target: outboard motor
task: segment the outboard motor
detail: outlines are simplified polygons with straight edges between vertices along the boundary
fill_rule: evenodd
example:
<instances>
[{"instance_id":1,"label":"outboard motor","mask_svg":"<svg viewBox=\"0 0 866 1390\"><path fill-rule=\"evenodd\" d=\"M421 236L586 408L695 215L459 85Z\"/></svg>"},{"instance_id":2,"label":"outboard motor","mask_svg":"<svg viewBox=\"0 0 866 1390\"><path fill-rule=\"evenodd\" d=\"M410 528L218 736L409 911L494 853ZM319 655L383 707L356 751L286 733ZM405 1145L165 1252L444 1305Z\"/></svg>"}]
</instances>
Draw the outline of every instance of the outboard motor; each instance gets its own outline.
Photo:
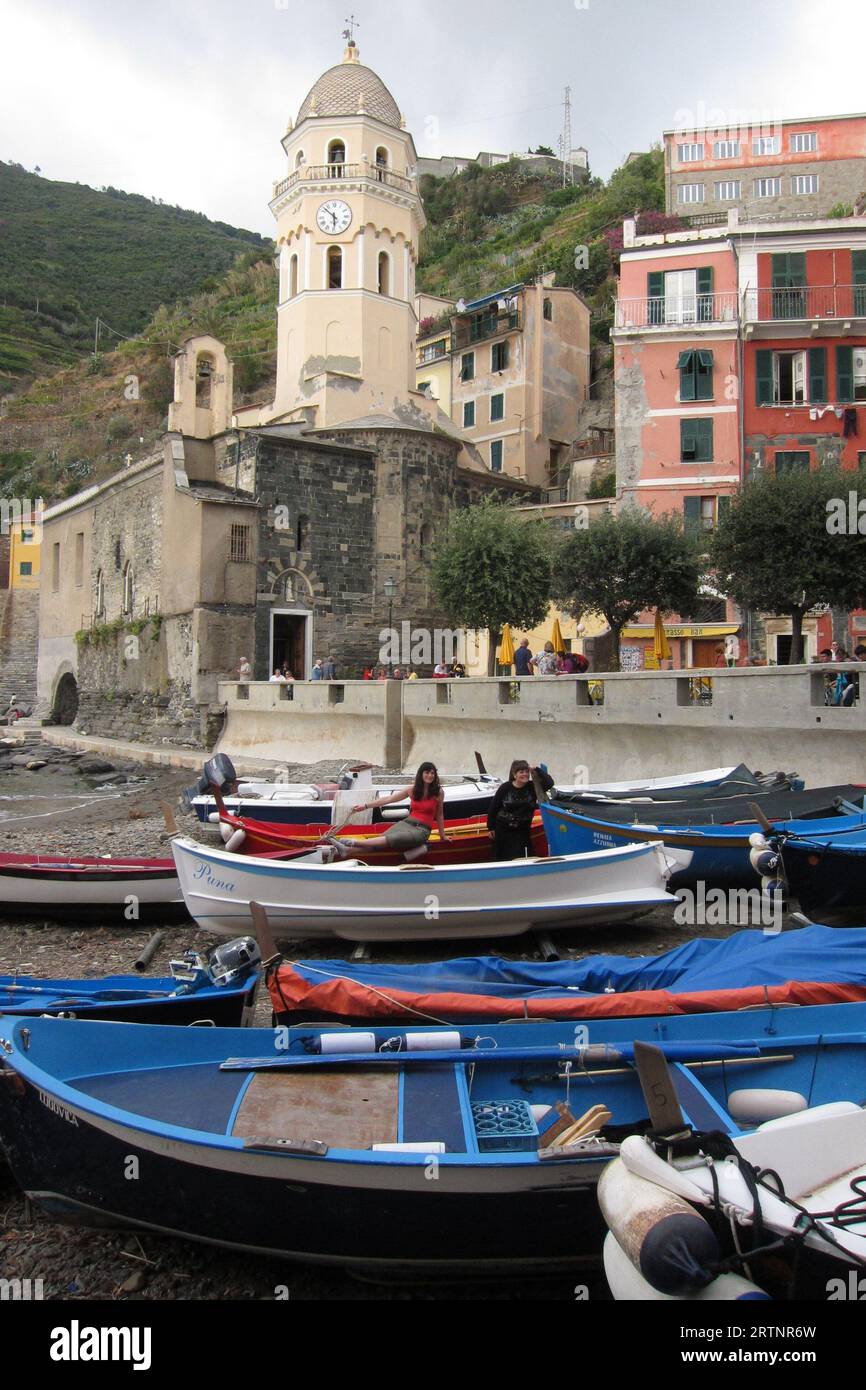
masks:
<instances>
[{"instance_id":1,"label":"outboard motor","mask_svg":"<svg viewBox=\"0 0 866 1390\"><path fill-rule=\"evenodd\" d=\"M219 753L204 764L202 775L194 785L185 789L180 796L187 810L191 810L193 799L198 796L206 795L212 785L216 785L221 793L225 794L235 790L238 779L232 760L225 754Z\"/></svg>"},{"instance_id":2,"label":"outboard motor","mask_svg":"<svg viewBox=\"0 0 866 1390\"><path fill-rule=\"evenodd\" d=\"M222 986L242 982L250 972L261 963L261 954L256 940L251 937L239 937L210 950L206 955L192 950L185 952L181 958L170 962L171 975L179 984L178 993L191 993L212 985Z\"/></svg>"}]
</instances>

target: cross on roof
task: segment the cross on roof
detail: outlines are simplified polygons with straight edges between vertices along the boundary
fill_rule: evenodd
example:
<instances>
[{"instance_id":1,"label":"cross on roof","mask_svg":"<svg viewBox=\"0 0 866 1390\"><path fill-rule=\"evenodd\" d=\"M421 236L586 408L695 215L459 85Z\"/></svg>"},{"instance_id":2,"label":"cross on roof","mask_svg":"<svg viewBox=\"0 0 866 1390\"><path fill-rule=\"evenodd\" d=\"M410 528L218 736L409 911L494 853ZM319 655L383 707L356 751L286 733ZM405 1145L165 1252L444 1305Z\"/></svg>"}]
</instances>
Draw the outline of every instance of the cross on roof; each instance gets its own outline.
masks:
<instances>
[{"instance_id":1,"label":"cross on roof","mask_svg":"<svg viewBox=\"0 0 866 1390\"><path fill-rule=\"evenodd\" d=\"M344 37L354 44L354 31L356 27L360 27L360 22L356 20L354 13L344 21L348 28L342 32Z\"/></svg>"}]
</instances>

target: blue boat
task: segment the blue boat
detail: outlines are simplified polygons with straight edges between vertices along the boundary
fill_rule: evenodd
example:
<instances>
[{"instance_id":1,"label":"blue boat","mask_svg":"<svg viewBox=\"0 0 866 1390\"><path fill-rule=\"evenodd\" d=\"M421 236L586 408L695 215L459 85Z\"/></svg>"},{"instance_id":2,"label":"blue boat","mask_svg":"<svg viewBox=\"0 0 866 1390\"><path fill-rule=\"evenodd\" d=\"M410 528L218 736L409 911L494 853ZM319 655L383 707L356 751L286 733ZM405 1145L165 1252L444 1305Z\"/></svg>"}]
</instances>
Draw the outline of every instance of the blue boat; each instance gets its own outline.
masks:
<instances>
[{"instance_id":1,"label":"blue boat","mask_svg":"<svg viewBox=\"0 0 866 1390\"><path fill-rule=\"evenodd\" d=\"M818 916L837 927L866 924L866 831L842 837L813 832L795 836L788 833L771 838L771 843L779 846L784 874L789 891L809 917Z\"/></svg>"},{"instance_id":2,"label":"blue boat","mask_svg":"<svg viewBox=\"0 0 866 1390\"><path fill-rule=\"evenodd\" d=\"M518 1023L467 1030L178 1029L46 1019L0 1020L0 1138L14 1176L25 1192L54 1216L142 1229L261 1254L375 1269L388 1265L427 1271L512 1264L547 1270L599 1255L604 1229L596 1201L596 1181L626 1135L645 1132L649 1114L632 1066L635 1038L658 1044L679 1078L687 1120L696 1128L738 1132L726 1105L732 1091L753 1091L758 1114L769 1090L796 1094L795 1108L863 1098L866 1069L866 1004L684 1017L592 1021L588 1026Z\"/></svg>"},{"instance_id":3,"label":"blue boat","mask_svg":"<svg viewBox=\"0 0 866 1390\"><path fill-rule=\"evenodd\" d=\"M134 1023L187 1025L206 1022L221 1027L237 1027L251 1024L261 975L257 968L260 957L256 943L247 937L236 943L231 942L205 956L189 951L182 959L172 962L172 974L167 977L144 977L140 975L118 975L95 978L45 979L20 974L0 976L0 1030L5 1016L61 1016L65 1018Z\"/></svg>"},{"instance_id":4,"label":"blue boat","mask_svg":"<svg viewBox=\"0 0 866 1390\"><path fill-rule=\"evenodd\" d=\"M684 827L663 822L656 823L640 820L616 821L550 804L540 807L551 856L622 847L643 841L662 840L667 849L689 851L692 857L687 866L677 869L670 879L671 889L691 887L700 882L723 887L759 887L761 879L750 863L750 835L761 833L761 825L753 820L733 825L704 824ZM866 811L809 820L773 820L773 825L792 835L838 839L866 830Z\"/></svg>"}]
</instances>

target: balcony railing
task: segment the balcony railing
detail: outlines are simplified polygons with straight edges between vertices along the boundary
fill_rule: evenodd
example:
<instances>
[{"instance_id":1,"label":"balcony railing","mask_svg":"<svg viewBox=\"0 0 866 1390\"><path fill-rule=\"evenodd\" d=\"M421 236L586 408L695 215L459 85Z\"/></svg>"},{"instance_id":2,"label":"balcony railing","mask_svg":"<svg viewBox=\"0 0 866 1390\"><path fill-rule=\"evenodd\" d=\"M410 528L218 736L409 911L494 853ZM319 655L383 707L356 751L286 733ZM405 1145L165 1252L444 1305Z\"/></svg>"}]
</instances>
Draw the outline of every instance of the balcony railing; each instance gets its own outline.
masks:
<instances>
[{"instance_id":1,"label":"balcony railing","mask_svg":"<svg viewBox=\"0 0 866 1390\"><path fill-rule=\"evenodd\" d=\"M368 164L349 164L340 162L317 166L305 166L274 185L273 199L280 197L301 182L343 181L347 182L364 180L382 184L408 193L414 190L414 179L380 166Z\"/></svg>"},{"instance_id":2,"label":"balcony railing","mask_svg":"<svg viewBox=\"0 0 866 1390\"><path fill-rule=\"evenodd\" d=\"M848 319L854 317L866 317L866 285L838 285L783 288L762 288L747 290L744 295L743 318L745 322L811 321L823 319Z\"/></svg>"},{"instance_id":3,"label":"balcony railing","mask_svg":"<svg viewBox=\"0 0 866 1390\"><path fill-rule=\"evenodd\" d=\"M455 350L470 348L478 342L521 328L521 316L518 309L502 312L495 309L491 312L484 312L456 319L453 346Z\"/></svg>"},{"instance_id":4,"label":"balcony railing","mask_svg":"<svg viewBox=\"0 0 866 1390\"><path fill-rule=\"evenodd\" d=\"M738 319L738 294L735 290L717 293L701 294L694 293L672 296L655 296L621 299L616 302L616 328L621 329L728 323L736 323Z\"/></svg>"}]
</instances>

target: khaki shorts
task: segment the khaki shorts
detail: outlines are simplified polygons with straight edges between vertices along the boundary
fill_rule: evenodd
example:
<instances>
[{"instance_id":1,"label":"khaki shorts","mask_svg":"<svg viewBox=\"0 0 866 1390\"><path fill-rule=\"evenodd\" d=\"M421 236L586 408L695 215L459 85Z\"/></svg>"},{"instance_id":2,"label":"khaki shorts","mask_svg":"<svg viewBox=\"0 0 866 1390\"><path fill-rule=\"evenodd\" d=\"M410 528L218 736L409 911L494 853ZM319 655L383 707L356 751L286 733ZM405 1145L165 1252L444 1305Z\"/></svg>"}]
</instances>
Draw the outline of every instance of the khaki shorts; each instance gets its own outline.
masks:
<instances>
[{"instance_id":1,"label":"khaki shorts","mask_svg":"<svg viewBox=\"0 0 866 1390\"><path fill-rule=\"evenodd\" d=\"M415 848L426 844L431 834L431 828L410 817L402 820L390 826L385 834L389 847L403 850Z\"/></svg>"}]
</instances>

